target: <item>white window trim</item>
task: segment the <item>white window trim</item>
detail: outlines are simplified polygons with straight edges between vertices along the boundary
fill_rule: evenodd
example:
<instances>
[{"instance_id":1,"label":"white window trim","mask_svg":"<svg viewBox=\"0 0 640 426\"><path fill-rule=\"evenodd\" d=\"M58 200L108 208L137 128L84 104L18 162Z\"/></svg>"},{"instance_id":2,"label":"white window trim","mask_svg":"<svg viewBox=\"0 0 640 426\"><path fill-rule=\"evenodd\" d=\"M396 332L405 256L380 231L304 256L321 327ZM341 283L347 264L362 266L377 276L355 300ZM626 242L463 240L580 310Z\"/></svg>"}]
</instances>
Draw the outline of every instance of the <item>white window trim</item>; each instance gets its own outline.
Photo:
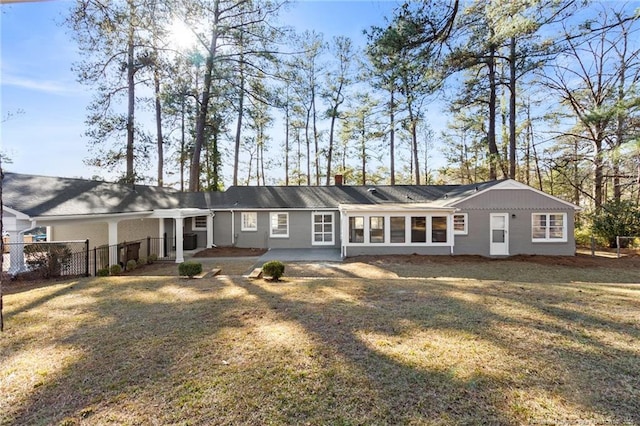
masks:
<instances>
[{"instance_id":1,"label":"white window trim","mask_svg":"<svg viewBox=\"0 0 640 426\"><path fill-rule=\"evenodd\" d=\"M454 213L452 216L452 226L456 225L455 224L455 216L463 216L464 218L464 230L455 230L454 226L453 231L454 235L468 235L468 213Z\"/></svg>"},{"instance_id":2,"label":"white window trim","mask_svg":"<svg viewBox=\"0 0 640 426\"><path fill-rule=\"evenodd\" d=\"M335 212L329 211L325 212L321 211L313 211L311 214L311 239L312 245L335 245L335 228L336 230L335 221ZM316 233L314 228L315 226L315 215L331 215L331 223L332 227L331 234L331 241L327 242L326 241L318 242L315 241L315 235Z\"/></svg>"},{"instance_id":3,"label":"white window trim","mask_svg":"<svg viewBox=\"0 0 640 426\"><path fill-rule=\"evenodd\" d=\"M567 213L561 212L536 212L531 214L531 237L533 243L539 242L548 243L566 243L568 240L568 232ZM549 218L550 215L562 215L563 219L563 223L562 238L549 238L550 223ZM537 215L543 215L547 216L547 223L545 231L545 238L533 238L534 218Z\"/></svg>"},{"instance_id":4,"label":"white window trim","mask_svg":"<svg viewBox=\"0 0 640 426\"><path fill-rule=\"evenodd\" d=\"M206 223L206 215L201 215L197 217L205 217L205 227L197 227L196 224L196 216L193 216L192 219L192 230L195 231L205 231L207 230Z\"/></svg>"},{"instance_id":5,"label":"white window trim","mask_svg":"<svg viewBox=\"0 0 640 426\"><path fill-rule=\"evenodd\" d=\"M344 216L344 224L345 238L343 238L343 246L405 246L422 247L426 246L431 247L448 247L454 245L453 238L453 215L448 213L432 212L383 213L381 212L367 214L357 213L349 213ZM405 243L390 243L390 216L399 217L405 216ZM427 242L411 242L411 217L426 217L427 223L426 235L427 237ZM380 216L384 217L384 233L385 242L381 243L370 243L370 231L369 218L372 216ZM349 217L364 217L364 241L361 243L349 242L348 238L349 234ZM447 242L431 242L432 230L432 217L447 217Z\"/></svg>"},{"instance_id":6,"label":"white window trim","mask_svg":"<svg viewBox=\"0 0 640 426\"><path fill-rule=\"evenodd\" d=\"M241 231L248 232L258 231L257 230L258 228L257 223L258 217L257 212L241 212ZM250 214L254 216L255 218L255 226L251 227L245 227L245 216Z\"/></svg>"},{"instance_id":7,"label":"white window trim","mask_svg":"<svg viewBox=\"0 0 640 426\"><path fill-rule=\"evenodd\" d=\"M289 217L289 213L287 212L271 212L269 216L269 220L270 238L289 238L289 230L290 226ZM273 221L274 216L278 216L279 215L284 215L286 216L287 224L286 234L274 234Z\"/></svg>"}]
</instances>

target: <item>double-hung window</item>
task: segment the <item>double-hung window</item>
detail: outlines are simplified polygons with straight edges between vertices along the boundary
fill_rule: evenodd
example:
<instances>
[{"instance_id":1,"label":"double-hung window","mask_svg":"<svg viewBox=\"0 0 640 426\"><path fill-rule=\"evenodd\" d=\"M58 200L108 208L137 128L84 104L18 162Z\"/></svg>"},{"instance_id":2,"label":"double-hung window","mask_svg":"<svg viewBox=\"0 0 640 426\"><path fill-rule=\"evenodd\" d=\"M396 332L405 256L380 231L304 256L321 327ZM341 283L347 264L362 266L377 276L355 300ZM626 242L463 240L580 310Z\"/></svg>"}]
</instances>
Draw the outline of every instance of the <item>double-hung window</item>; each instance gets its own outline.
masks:
<instances>
[{"instance_id":1,"label":"double-hung window","mask_svg":"<svg viewBox=\"0 0 640 426\"><path fill-rule=\"evenodd\" d=\"M289 238L289 214L286 212L272 212L270 215L270 237L275 238Z\"/></svg>"},{"instance_id":2,"label":"double-hung window","mask_svg":"<svg viewBox=\"0 0 640 426\"><path fill-rule=\"evenodd\" d=\"M206 230L207 228L207 216L203 215L204 216L199 216L193 217L192 222L192 230L196 231L197 230Z\"/></svg>"},{"instance_id":3,"label":"double-hung window","mask_svg":"<svg viewBox=\"0 0 640 426\"><path fill-rule=\"evenodd\" d=\"M257 212L241 212L241 231L257 231Z\"/></svg>"},{"instance_id":4,"label":"double-hung window","mask_svg":"<svg viewBox=\"0 0 640 426\"><path fill-rule=\"evenodd\" d=\"M453 214L453 230L454 234L463 235L468 235L468 217L467 213Z\"/></svg>"},{"instance_id":5,"label":"double-hung window","mask_svg":"<svg viewBox=\"0 0 640 426\"><path fill-rule=\"evenodd\" d=\"M566 213L532 213L532 242L567 242L567 218Z\"/></svg>"}]
</instances>

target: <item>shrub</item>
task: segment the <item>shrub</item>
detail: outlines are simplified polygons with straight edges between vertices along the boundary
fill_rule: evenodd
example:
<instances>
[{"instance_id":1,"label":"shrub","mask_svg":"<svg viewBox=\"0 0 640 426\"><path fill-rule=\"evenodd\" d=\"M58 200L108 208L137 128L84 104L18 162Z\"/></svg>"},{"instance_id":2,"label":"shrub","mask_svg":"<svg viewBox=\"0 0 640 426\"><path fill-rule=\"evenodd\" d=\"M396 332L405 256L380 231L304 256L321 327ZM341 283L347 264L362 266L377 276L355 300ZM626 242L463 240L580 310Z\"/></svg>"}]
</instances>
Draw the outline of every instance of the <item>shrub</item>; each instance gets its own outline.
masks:
<instances>
[{"instance_id":1,"label":"shrub","mask_svg":"<svg viewBox=\"0 0 640 426\"><path fill-rule=\"evenodd\" d=\"M104 277L109 276L109 268L100 268L102 269L98 269L98 272L97 270L96 275L100 277Z\"/></svg>"},{"instance_id":2,"label":"shrub","mask_svg":"<svg viewBox=\"0 0 640 426\"><path fill-rule=\"evenodd\" d=\"M285 265L281 262L277 260L267 262L262 266L262 270L264 275L270 277L272 281L278 281L284 274L285 269Z\"/></svg>"},{"instance_id":3,"label":"shrub","mask_svg":"<svg viewBox=\"0 0 640 426\"><path fill-rule=\"evenodd\" d=\"M593 216L593 233L607 240L609 247L616 248L616 236L634 236L640 234L640 211L637 204L632 201L622 201L620 202L611 202L603 205L600 213ZM628 245L628 239L620 242L623 249Z\"/></svg>"},{"instance_id":4,"label":"shrub","mask_svg":"<svg viewBox=\"0 0 640 426\"><path fill-rule=\"evenodd\" d=\"M154 263L157 259L158 258L157 254L150 254L148 258L147 259L147 263L150 264Z\"/></svg>"},{"instance_id":5,"label":"shrub","mask_svg":"<svg viewBox=\"0 0 640 426\"><path fill-rule=\"evenodd\" d=\"M109 268L110 275L119 275L122 271L122 267L118 264L113 264L115 265L111 265Z\"/></svg>"},{"instance_id":6,"label":"shrub","mask_svg":"<svg viewBox=\"0 0 640 426\"><path fill-rule=\"evenodd\" d=\"M137 265L137 264L136 260L132 259L131 259L127 261L126 268L127 271L132 271L136 269Z\"/></svg>"},{"instance_id":7,"label":"shrub","mask_svg":"<svg viewBox=\"0 0 640 426\"><path fill-rule=\"evenodd\" d=\"M179 276L187 276L190 278L202 272L202 264L197 262L191 261L187 261L179 264Z\"/></svg>"},{"instance_id":8,"label":"shrub","mask_svg":"<svg viewBox=\"0 0 640 426\"><path fill-rule=\"evenodd\" d=\"M72 254L71 250L65 244L41 244L35 243L24 247L25 260L34 272L36 272L46 279L60 276L64 268L66 268L70 265Z\"/></svg>"},{"instance_id":9,"label":"shrub","mask_svg":"<svg viewBox=\"0 0 640 426\"><path fill-rule=\"evenodd\" d=\"M148 264L147 263L147 258L145 257L140 257L138 260L137 264L140 266Z\"/></svg>"}]
</instances>

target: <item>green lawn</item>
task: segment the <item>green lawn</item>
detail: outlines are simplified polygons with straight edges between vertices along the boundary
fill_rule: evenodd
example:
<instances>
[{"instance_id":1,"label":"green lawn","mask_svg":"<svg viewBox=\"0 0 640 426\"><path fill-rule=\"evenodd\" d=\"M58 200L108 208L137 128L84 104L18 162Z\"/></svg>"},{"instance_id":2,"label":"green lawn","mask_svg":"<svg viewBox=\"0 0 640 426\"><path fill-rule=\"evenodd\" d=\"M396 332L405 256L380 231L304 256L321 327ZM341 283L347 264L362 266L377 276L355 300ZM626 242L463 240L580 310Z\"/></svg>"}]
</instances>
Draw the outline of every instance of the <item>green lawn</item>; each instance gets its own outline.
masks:
<instances>
[{"instance_id":1,"label":"green lawn","mask_svg":"<svg viewBox=\"0 0 640 426\"><path fill-rule=\"evenodd\" d=\"M567 267L545 265L544 274L515 261L504 268L513 272L508 281L491 279L499 262L475 262L443 266L434 274L435 266L377 264L398 278L359 278L355 272L348 277L288 278L279 284L233 276L188 280L170 276L139 276L79 279L5 295L6 330L0 337L0 425L48 424L257 424L435 424L640 424L640 285L630 284L636 271L626 272L623 281L597 267L591 274L583 268L575 281Z\"/></svg>"}]
</instances>

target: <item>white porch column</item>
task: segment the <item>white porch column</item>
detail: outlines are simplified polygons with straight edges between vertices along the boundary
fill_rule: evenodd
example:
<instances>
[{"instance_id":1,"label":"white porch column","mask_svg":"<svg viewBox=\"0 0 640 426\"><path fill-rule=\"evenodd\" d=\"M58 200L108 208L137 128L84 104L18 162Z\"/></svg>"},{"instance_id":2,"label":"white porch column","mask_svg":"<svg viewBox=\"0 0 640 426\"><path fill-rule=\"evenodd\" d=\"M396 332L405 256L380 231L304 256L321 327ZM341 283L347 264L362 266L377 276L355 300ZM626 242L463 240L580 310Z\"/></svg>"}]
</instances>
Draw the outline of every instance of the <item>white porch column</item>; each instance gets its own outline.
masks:
<instances>
[{"instance_id":1,"label":"white porch column","mask_svg":"<svg viewBox=\"0 0 640 426\"><path fill-rule=\"evenodd\" d=\"M176 249L176 263L180 263L184 262L183 241L183 234L184 218L178 216L175 220Z\"/></svg>"},{"instance_id":2,"label":"white porch column","mask_svg":"<svg viewBox=\"0 0 640 426\"><path fill-rule=\"evenodd\" d=\"M160 243L158 258L162 258L166 257L165 249L166 241L164 240L165 228L164 217L163 219L162 217L158 219L159 227L158 231L161 244Z\"/></svg>"},{"instance_id":3,"label":"white porch column","mask_svg":"<svg viewBox=\"0 0 640 426\"><path fill-rule=\"evenodd\" d=\"M214 232L213 224L215 213L212 212L212 213L206 216L207 218L207 237L206 248L210 248L214 246L214 239L213 230Z\"/></svg>"},{"instance_id":4,"label":"white porch column","mask_svg":"<svg viewBox=\"0 0 640 426\"><path fill-rule=\"evenodd\" d=\"M119 264L117 244L118 244L118 221L107 221L108 225L108 234L109 256L109 265L114 265Z\"/></svg>"},{"instance_id":5,"label":"white porch column","mask_svg":"<svg viewBox=\"0 0 640 426\"><path fill-rule=\"evenodd\" d=\"M9 231L10 253L9 252L10 259L10 263L8 271L11 275L17 274L26 270L24 259L24 243L23 236L20 232L16 231Z\"/></svg>"}]
</instances>

